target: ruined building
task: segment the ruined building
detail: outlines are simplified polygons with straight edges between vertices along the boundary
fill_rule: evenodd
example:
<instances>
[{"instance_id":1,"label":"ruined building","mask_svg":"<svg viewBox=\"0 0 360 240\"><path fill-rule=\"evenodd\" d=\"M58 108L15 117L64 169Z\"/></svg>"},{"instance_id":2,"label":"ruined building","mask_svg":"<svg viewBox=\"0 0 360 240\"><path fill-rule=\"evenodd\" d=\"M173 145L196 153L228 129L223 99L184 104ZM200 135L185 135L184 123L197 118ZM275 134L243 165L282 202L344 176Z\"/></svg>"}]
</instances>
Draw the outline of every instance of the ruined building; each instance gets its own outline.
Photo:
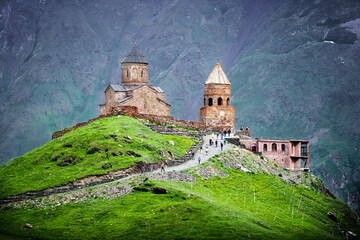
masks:
<instances>
[{"instance_id":1,"label":"ruined building","mask_svg":"<svg viewBox=\"0 0 360 240\"><path fill-rule=\"evenodd\" d=\"M111 114L115 108L118 108L122 106L132 106L137 107L138 112L144 114L149 114L163 116L169 116L170 112L170 104L166 103L164 99L164 91L159 87L154 87L148 84L148 62L137 47L135 42L134 46L121 62L121 84L110 84L105 91L105 104L100 104L100 115L104 115Z\"/></svg>"},{"instance_id":2,"label":"ruined building","mask_svg":"<svg viewBox=\"0 0 360 240\"><path fill-rule=\"evenodd\" d=\"M204 106L200 110L200 122L206 126L223 126L227 128L234 128L235 116L234 107L231 106L230 89L230 83L220 65L218 61L215 67L209 76L205 83L204 98Z\"/></svg>"}]
</instances>

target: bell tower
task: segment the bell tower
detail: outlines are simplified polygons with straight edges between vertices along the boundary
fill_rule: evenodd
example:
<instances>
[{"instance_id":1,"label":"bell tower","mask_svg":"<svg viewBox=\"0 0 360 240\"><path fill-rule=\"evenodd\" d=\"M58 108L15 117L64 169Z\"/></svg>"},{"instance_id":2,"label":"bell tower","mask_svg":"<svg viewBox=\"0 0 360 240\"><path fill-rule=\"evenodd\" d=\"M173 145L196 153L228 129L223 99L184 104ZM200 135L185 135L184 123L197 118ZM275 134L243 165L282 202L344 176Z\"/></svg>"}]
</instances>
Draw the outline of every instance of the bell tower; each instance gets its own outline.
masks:
<instances>
[{"instance_id":1,"label":"bell tower","mask_svg":"<svg viewBox=\"0 0 360 240\"><path fill-rule=\"evenodd\" d=\"M121 82L126 88L130 88L137 85L147 84L148 82L148 62L139 50L136 45L136 39L133 47L130 51L121 62Z\"/></svg>"},{"instance_id":2,"label":"bell tower","mask_svg":"<svg viewBox=\"0 0 360 240\"><path fill-rule=\"evenodd\" d=\"M205 83L204 98L204 106L200 110L200 122L206 126L217 126L227 128L234 128L235 118L234 108L231 104L230 95L230 83L220 65L218 61L215 67L209 76Z\"/></svg>"}]
</instances>

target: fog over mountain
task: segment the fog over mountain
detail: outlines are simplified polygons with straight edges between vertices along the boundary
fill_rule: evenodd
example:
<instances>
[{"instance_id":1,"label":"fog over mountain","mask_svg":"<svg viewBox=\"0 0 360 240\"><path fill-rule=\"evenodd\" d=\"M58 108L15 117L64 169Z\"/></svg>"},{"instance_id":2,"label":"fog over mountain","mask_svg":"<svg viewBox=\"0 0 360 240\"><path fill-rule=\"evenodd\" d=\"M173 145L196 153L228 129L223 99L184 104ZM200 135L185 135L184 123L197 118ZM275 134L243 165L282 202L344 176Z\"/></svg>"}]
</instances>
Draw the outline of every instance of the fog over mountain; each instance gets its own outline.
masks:
<instances>
[{"instance_id":1,"label":"fog over mountain","mask_svg":"<svg viewBox=\"0 0 360 240\"><path fill-rule=\"evenodd\" d=\"M171 114L179 119L199 120L199 109L203 102L203 85L218 59L231 83L232 101L236 115L236 126L251 126L252 137L271 138L310 139L310 167L312 172L323 179L327 187L339 197L350 204L359 214L360 210L360 44L360 1L320 1L251 0L237 1L208 0L190 1L117 1L113 0L83 1L20 1L2 0L0 4L0 96L1 102L0 161L4 163L50 141L52 132L98 116L98 104L102 103L106 85L120 81L120 62L133 45L134 39L149 63L150 84L161 87L165 92L165 99L172 105Z\"/></svg>"}]
</instances>

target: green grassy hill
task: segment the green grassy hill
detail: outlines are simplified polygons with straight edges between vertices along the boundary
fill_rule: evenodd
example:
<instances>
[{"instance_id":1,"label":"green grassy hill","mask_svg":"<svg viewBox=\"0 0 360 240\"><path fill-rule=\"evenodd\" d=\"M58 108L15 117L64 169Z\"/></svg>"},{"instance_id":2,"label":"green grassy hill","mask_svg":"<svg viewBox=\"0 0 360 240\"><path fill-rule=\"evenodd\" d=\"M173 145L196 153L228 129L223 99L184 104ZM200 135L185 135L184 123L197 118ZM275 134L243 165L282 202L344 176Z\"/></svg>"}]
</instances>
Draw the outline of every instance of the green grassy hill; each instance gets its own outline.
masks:
<instances>
[{"instance_id":1,"label":"green grassy hill","mask_svg":"<svg viewBox=\"0 0 360 240\"><path fill-rule=\"evenodd\" d=\"M66 134L62 137L53 140L43 146L36 149L20 157L13 159L5 165L0 166L0 199L12 195L32 191L40 190L55 186L60 186L79 178L90 175L96 175L108 173L110 171L125 168L141 161L148 163L158 162L161 160L166 160L171 153L175 158L184 155L197 140L192 138L177 136L159 134L149 129L136 119L125 116L113 116L115 117L104 118ZM174 141L174 147L168 142Z\"/></svg>"},{"instance_id":2,"label":"green grassy hill","mask_svg":"<svg viewBox=\"0 0 360 240\"><path fill-rule=\"evenodd\" d=\"M49 140L53 131L97 116L99 112L98 104L104 102L104 91L109 83L119 83L121 76L120 62L131 48L135 38L139 48L149 62L149 83L165 90L165 99L171 106L171 114L178 119L199 120L199 110L203 105L204 83L218 60L231 83L231 105L235 107L236 128L249 125L255 138L310 139L310 166L312 173L322 178L335 195L348 203L360 214L360 120L360 86L359 82L360 68L360 4L358 0L329 1L325 0L307 1L274 0L212 1L208 0L158 1L135 0L131 1L106 0L88 1L61 1L29 0L25 1L1 0L0 8L0 163L3 164L44 144Z\"/></svg>"},{"instance_id":3,"label":"green grassy hill","mask_svg":"<svg viewBox=\"0 0 360 240\"><path fill-rule=\"evenodd\" d=\"M79 190L1 206L0 231L5 238L66 239L242 239L246 238L255 239L344 239L347 231L360 235L360 226L354 213L346 203L322 194L322 182L310 174L298 172L295 179L299 184L291 179L292 172L284 170L271 161L255 155L245 150L236 148L217 156L194 168L188 169L181 173L176 172L162 173L148 173L122 180ZM337 220L331 220L327 215L329 211L335 213ZM252 171L248 173L239 170L240 165ZM33 225L33 229L24 229L25 222Z\"/></svg>"}]
</instances>

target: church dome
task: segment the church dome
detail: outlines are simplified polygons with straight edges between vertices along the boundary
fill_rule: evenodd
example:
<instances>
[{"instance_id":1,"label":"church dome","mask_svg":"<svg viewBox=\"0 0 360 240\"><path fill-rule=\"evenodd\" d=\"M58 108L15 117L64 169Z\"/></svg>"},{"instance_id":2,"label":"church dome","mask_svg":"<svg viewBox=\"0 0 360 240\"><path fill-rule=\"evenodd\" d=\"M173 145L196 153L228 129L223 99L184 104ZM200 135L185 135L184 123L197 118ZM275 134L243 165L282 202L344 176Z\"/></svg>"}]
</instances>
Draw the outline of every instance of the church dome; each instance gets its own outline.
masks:
<instances>
[{"instance_id":1,"label":"church dome","mask_svg":"<svg viewBox=\"0 0 360 240\"><path fill-rule=\"evenodd\" d=\"M223 84L230 85L230 83L224 72L221 67L218 61L215 67L209 76L205 83L205 85L210 84Z\"/></svg>"},{"instance_id":2,"label":"church dome","mask_svg":"<svg viewBox=\"0 0 360 240\"><path fill-rule=\"evenodd\" d=\"M148 64L148 63L144 56L139 50L136 45L136 41L133 47L130 51L125 57L122 61L121 63L143 63Z\"/></svg>"}]
</instances>

